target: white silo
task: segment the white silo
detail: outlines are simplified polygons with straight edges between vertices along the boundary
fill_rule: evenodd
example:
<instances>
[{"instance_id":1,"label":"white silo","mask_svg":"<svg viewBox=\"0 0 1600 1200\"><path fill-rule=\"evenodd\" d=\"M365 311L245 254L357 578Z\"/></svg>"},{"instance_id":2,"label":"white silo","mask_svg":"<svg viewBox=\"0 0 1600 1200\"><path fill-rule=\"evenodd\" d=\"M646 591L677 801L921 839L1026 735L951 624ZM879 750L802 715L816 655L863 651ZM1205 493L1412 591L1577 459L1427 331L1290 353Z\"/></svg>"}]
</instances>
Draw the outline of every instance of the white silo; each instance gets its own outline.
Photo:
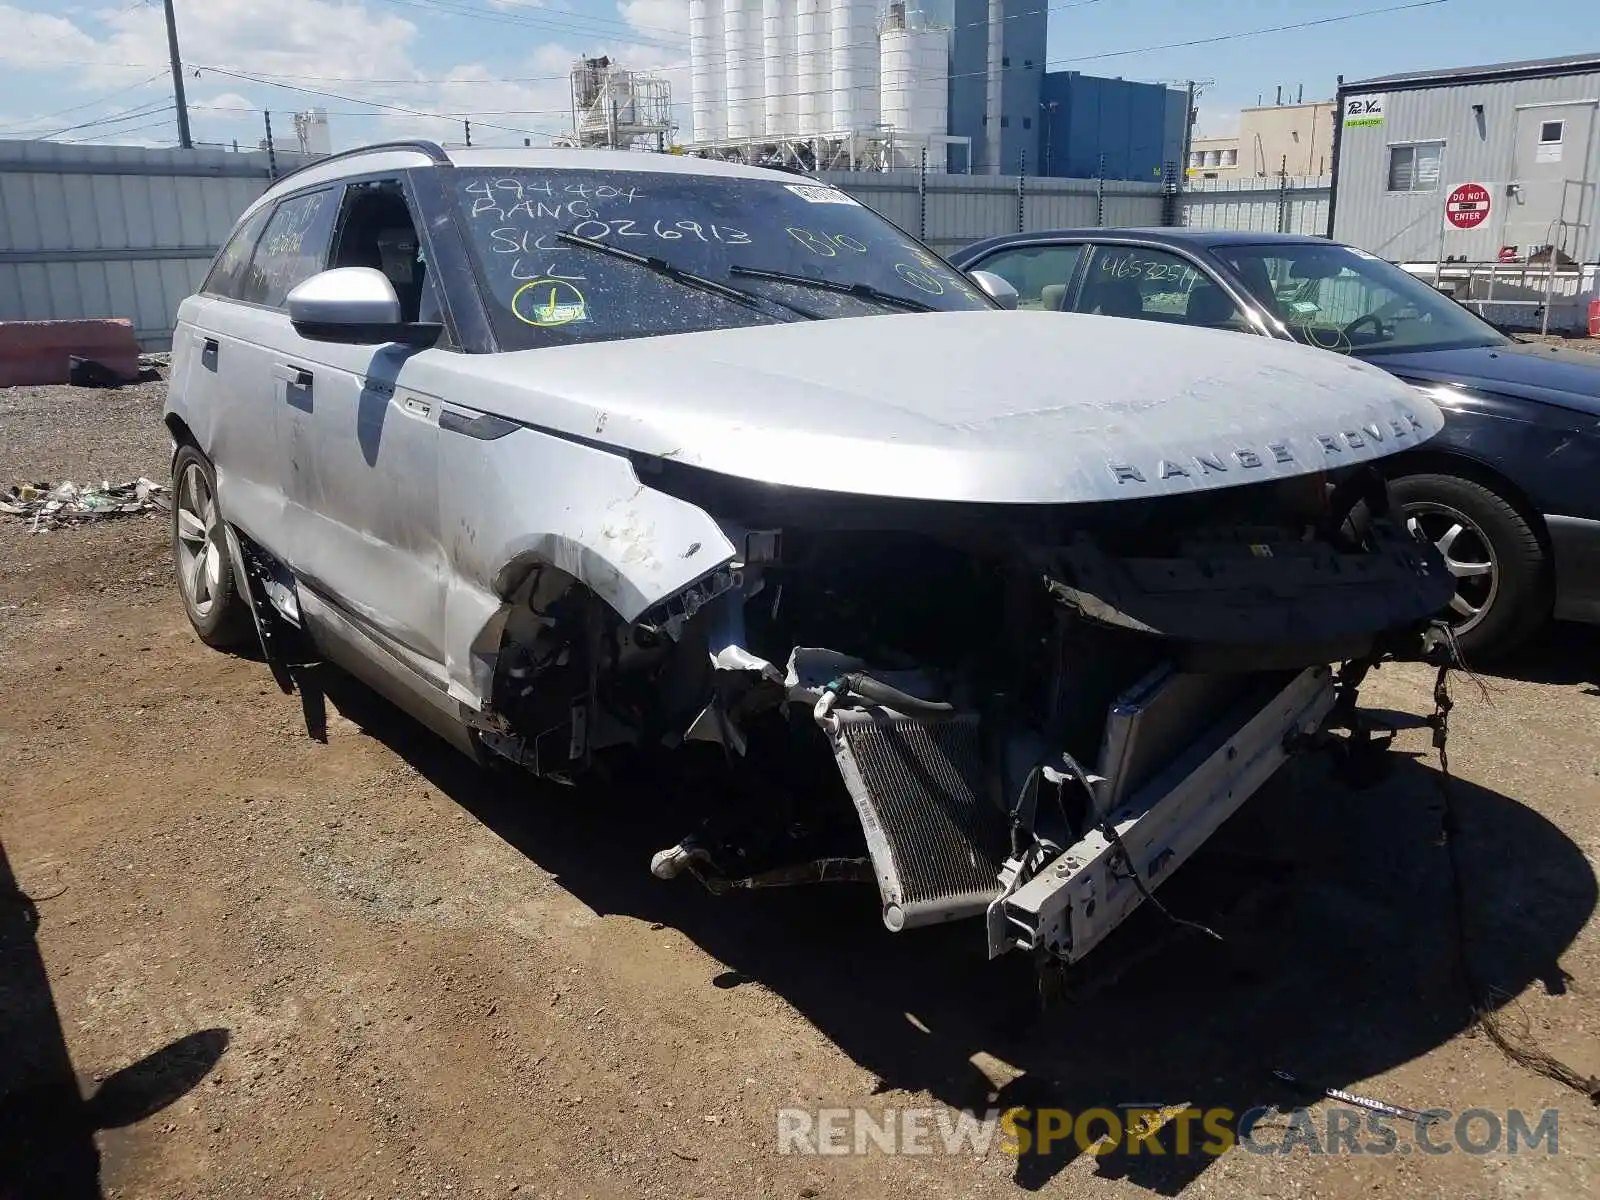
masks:
<instances>
[{"instance_id":1,"label":"white silo","mask_svg":"<svg viewBox=\"0 0 1600 1200\"><path fill-rule=\"evenodd\" d=\"M789 115L794 112L796 84L792 71L795 5L793 0L764 0L762 29L764 101L764 130L767 136L783 136L790 132L793 124Z\"/></svg>"},{"instance_id":2,"label":"white silo","mask_svg":"<svg viewBox=\"0 0 1600 1200\"><path fill-rule=\"evenodd\" d=\"M727 138L744 139L759 136L764 132L764 107L762 99L763 72L761 42L762 0L725 0L723 25L725 57Z\"/></svg>"},{"instance_id":3,"label":"white silo","mask_svg":"<svg viewBox=\"0 0 1600 1200\"><path fill-rule=\"evenodd\" d=\"M689 0L689 37L691 104L691 119L694 139L702 141L719 139L727 135L726 107L726 66L723 0Z\"/></svg>"},{"instance_id":4,"label":"white silo","mask_svg":"<svg viewBox=\"0 0 1600 1200\"><path fill-rule=\"evenodd\" d=\"M831 125L832 117L829 95L831 73L827 0L795 0L795 68L792 74L794 81L794 134L803 137L810 137L827 132Z\"/></svg>"},{"instance_id":5,"label":"white silo","mask_svg":"<svg viewBox=\"0 0 1600 1200\"><path fill-rule=\"evenodd\" d=\"M944 170L944 152L931 139L948 132L949 28L925 25L920 12L905 13L903 3L893 0L881 38L881 119L892 140L891 167L914 167L920 164L922 150L929 149L928 162L931 170Z\"/></svg>"},{"instance_id":6,"label":"white silo","mask_svg":"<svg viewBox=\"0 0 1600 1200\"><path fill-rule=\"evenodd\" d=\"M879 56L877 30L877 6L875 0L829 0L832 126L837 133L864 132L877 124L879 103Z\"/></svg>"}]
</instances>

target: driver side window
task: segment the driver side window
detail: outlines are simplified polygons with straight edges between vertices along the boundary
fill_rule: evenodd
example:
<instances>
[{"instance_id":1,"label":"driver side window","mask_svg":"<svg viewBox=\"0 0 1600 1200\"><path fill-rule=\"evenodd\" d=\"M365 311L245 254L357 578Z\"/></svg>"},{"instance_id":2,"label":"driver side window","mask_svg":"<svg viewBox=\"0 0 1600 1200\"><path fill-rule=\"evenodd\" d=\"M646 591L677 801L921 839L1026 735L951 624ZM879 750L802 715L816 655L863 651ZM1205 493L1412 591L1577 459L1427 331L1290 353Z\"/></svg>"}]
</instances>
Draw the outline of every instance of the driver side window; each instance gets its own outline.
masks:
<instances>
[{"instance_id":1,"label":"driver side window","mask_svg":"<svg viewBox=\"0 0 1600 1200\"><path fill-rule=\"evenodd\" d=\"M420 320L426 296L431 300L427 306L436 311L439 306L432 289L415 223L405 197L403 185L397 180L355 182L347 186L329 267L366 267L380 270L390 281L400 302L402 321L409 323Z\"/></svg>"}]
</instances>

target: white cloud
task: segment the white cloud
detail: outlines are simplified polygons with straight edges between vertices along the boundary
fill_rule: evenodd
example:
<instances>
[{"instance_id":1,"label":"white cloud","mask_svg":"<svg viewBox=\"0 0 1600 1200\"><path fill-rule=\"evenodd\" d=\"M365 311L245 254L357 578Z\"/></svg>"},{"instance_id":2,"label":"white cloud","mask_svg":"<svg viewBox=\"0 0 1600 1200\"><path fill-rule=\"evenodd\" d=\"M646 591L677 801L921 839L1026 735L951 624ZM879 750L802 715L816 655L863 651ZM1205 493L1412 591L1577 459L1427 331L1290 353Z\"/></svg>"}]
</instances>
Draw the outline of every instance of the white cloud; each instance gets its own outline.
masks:
<instances>
[{"instance_id":1,"label":"white cloud","mask_svg":"<svg viewBox=\"0 0 1600 1200\"><path fill-rule=\"evenodd\" d=\"M473 114L474 143L519 144L525 135L539 144L570 125L569 68L581 53L605 53L624 66L663 74L670 82L681 121L689 100L686 46L621 44L628 28L640 39L671 42L687 30L687 0L616 0L614 14L616 36L574 34L532 45L516 65L428 61L428 46L417 24L371 0L206 0L179 6L179 28L197 137L232 137L236 131L205 133L207 127L258 118L261 109L328 108L337 146L381 137L426 136L458 142L463 134L461 114ZM48 13L0 2L0 78L62 82L36 105L40 112L57 111L80 94L128 87L159 75L148 88L84 110L84 118L113 115L112 101L133 105L165 88L166 37L160 4L128 5L122 0L91 0L91 4ZM361 122L350 112L379 103L427 115L393 112ZM541 0L487 0L502 11L546 9ZM263 87L241 74L312 90L297 93ZM34 132L37 118L19 117L5 127ZM502 49L507 39L495 35L482 40ZM26 108L13 94L9 108Z\"/></svg>"}]
</instances>

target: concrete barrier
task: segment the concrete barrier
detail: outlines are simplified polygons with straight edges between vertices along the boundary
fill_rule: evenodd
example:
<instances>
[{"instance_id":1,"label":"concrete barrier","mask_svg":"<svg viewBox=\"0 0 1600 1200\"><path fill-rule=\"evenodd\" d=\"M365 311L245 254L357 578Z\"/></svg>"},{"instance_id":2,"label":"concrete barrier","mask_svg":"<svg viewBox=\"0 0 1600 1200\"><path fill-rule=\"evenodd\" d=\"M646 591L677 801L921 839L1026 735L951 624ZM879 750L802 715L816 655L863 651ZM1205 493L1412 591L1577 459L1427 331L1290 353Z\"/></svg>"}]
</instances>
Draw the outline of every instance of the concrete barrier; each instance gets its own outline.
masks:
<instances>
[{"instance_id":1,"label":"concrete barrier","mask_svg":"<svg viewBox=\"0 0 1600 1200\"><path fill-rule=\"evenodd\" d=\"M68 382L70 359L75 356L97 362L117 377L131 381L139 376L139 347L135 339L132 322L121 318L47 321L0 321L0 387Z\"/></svg>"}]
</instances>

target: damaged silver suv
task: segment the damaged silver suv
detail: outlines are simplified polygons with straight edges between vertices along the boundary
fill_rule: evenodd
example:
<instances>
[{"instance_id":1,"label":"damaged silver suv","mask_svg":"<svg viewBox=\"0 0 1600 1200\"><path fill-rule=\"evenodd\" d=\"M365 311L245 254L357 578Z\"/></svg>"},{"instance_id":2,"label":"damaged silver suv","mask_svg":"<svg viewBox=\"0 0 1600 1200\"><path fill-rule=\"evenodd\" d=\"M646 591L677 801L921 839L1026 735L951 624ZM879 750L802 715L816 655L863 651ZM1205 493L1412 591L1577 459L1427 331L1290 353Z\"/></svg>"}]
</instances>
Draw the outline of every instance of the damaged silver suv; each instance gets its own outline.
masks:
<instances>
[{"instance_id":1,"label":"damaged silver suv","mask_svg":"<svg viewBox=\"0 0 1600 1200\"><path fill-rule=\"evenodd\" d=\"M259 642L286 689L292 665L314 654L359 676L469 755L578 785L604 760L631 755L700 777L707 766L739 783L740 804L714 803L714 786L677 789L705 802L683 813L690 835L648 864L658 877L697 876L711 891L835 879L875 884L889 930L982 916L991 956L1016 947L1069 963L1083 957L1295 751L1355 712L1354 682L1382 655L1421 656L1453 583L1433 550L1388 523L1382 477L1365 464L1433 436L1442 417L1424 396L1371 366L1285 343L1089 316L1005 312L1005 284L961 273L842 191L790 174L669 156L583 151L451 151L411 142L338 155L282 179L244 214L200 290L180 306L166 421L175 443L173 548L182 599L199 637L218 647Z\"/></svg>"}]
</instances>

